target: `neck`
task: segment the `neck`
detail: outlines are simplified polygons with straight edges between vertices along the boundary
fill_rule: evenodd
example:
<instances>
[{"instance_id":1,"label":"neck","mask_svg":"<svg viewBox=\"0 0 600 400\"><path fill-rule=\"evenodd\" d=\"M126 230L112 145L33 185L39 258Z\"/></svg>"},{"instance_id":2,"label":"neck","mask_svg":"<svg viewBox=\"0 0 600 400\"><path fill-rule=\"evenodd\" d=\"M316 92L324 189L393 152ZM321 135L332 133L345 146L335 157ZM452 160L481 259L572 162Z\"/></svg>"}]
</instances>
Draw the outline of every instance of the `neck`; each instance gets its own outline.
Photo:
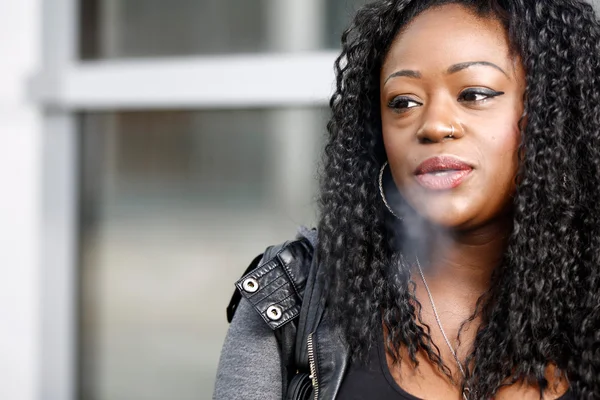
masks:
<instances>
[{"instance_id":1,"label":"neck","mask_svg":"<svg viewBox=\"0 0 600 400\"><path fill-rule=\"evenodd\" d=\"M424 273L429 281L443 283L444 286L458 288L466 294L471 294L478 297L489 288L491 276L494 270L500 263L506 248L509 235L512 229L512 219L507 217L476 229L460 231L443 229L428 225L422 231L426 234L416 238L416 242L411 243L411 248L416 250Z\"/></svg>"}]
</instances>

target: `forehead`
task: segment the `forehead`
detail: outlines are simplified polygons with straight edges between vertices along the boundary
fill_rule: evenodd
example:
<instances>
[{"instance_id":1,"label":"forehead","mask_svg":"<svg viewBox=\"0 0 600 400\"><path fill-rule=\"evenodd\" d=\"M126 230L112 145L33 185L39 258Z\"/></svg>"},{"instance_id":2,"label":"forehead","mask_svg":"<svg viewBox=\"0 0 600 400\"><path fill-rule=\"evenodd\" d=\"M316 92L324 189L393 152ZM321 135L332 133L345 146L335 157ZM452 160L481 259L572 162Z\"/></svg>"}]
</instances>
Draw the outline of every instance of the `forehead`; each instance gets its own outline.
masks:
<instances>
[{"instance_id":1,"label":"forehead","mask_svg":"<svg viewBox=\"0 0 600 400\"><path fill-rule=\"evenodd\" d=\"M426 69L427 67L445 69L450 65L471 61L488 61L496 64L508 71L512 62L507 34L501 23L496 18L481 18L468 9L460 5L450 4L426 10L411 21L395 38L383 64L383 73L399 67L420 70Z\"/></svg>"}]
</instances>

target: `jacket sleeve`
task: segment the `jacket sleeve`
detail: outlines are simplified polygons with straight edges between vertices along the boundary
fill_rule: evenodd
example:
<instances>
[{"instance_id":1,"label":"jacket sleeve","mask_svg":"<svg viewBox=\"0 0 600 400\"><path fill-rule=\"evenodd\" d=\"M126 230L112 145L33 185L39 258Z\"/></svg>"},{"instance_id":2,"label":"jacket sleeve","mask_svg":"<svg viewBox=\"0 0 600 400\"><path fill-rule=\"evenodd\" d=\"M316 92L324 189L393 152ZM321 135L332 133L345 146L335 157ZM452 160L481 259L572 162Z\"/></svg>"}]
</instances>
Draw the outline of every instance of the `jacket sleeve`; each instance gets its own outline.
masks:
<instances>
[{"instance_id":1,"label":"jacket sleeve","mask_svg":"<svg viewBox=\"0 0 600 400\"><path fill-rule=\"evenodd\" d=\"M251 304L243 297L229 327L221 353L213 396L213 400L282 400L282 369L278 345L274 333L270 328L254 310Z\"/></svg>"}]
</instances>

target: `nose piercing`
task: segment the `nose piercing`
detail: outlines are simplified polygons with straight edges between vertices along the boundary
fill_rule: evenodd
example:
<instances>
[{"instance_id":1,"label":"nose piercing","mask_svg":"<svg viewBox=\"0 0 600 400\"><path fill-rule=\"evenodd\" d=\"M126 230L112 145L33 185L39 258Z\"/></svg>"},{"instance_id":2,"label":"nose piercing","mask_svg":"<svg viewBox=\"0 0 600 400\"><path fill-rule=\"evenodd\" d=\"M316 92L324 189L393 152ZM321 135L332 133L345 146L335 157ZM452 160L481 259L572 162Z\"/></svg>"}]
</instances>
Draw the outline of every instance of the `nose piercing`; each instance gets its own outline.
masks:
<instances>
[{"instance_id":1,"label":"nose piercing","mask_svg":"<svg viewBox=\"0 0 600 400\"><path fill-rule=\"evenodd\" d=\"M451 132L449 136L451 138L453 138L454 137L455 129L453 125L454 124L449 125L451 126Z\"/></svg>"}]
</instances>

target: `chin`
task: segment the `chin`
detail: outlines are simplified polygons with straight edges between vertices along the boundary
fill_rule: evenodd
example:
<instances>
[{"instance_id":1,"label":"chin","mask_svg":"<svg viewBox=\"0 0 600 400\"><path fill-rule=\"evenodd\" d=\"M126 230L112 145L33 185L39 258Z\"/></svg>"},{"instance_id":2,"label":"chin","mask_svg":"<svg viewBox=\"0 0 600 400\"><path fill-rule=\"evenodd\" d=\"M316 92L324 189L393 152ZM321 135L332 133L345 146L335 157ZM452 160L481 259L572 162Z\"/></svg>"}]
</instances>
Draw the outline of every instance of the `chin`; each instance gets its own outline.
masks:
<instances>
[{"instance_id":1,"label":"chin","mask_svg":"<svg viewBox=\"0 0 600 400\"><path fill-rule=\"evenodd\" d=\"M417 214L404 219L409 229L412 225L416 226L424 224L439 227L446 230L462 229L469 226L474 217L468 213L469 207L463 204L462 207L454 206L446 202L439 205L437 201L431 204L424 202L413 208L413 212Z\"/></svg>"},{"instance_id":2,"label":"chin","mask_svg":"<svg viewBox=\"0 0 600 400\"><path fill-rule=\"evenodd\" d=\"M453 230L462 228L469 223L469 219L454 215L450 216L446 215L424 215L423 217L430 225L441 228L445 230Z\"/></svg>"}]
</instances>

